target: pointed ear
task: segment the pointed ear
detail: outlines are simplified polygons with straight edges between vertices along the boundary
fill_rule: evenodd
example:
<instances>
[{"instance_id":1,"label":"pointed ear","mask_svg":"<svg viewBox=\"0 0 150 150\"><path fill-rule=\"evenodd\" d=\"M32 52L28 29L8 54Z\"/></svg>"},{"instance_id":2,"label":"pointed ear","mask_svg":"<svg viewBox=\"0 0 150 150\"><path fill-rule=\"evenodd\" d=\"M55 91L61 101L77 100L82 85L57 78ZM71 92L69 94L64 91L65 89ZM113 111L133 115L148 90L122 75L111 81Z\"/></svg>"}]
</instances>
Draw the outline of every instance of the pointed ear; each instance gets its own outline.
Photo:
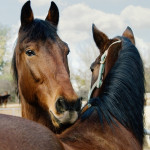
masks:
<instances>
[{"instance_id":1,"label":"pointed ear","mask_svg":"<svg viewBox=\"0 0 150 150\"><path fill-rule=\"evenodd\" d=\"M59 11L57 6L52 0L50 8L48 12L48 14L45 20L49 21L51 23L57 27L59 20Z\"/></svg>"},{"instance_id":2,"label":"pointed ear","mask_svg":"<svg viewBox=\"0 0 150 150\"><path fill-rule=\"evenodd\" d=\"M124 32L122 36L123 36L131 40L132 44L136 45L135 44L135 40L134 35L131 28L128 26Z\"/></svg>"},{"instance_id":3,"label":"pointed ear","mask_svg":"<svg viewBox=\"0 0 150 150\"><path fill-rule=\"evenodd\" d=\"M92 25L93 37L95 42L101 53L102 52L103 54L102 50L104 46L109 39L108 39L107 35L104 34L104 33L97 29L97 28L94 24Z\"/></svg>"},{"instance_id":4,"label":"pointed ear","mask_svg":"<svg viewBox=\"0 0 150 150\"><path fill-rule=\"evenodd\" d=\"M31 23L34 19L32 10L30 6L30 1L27 1L23 6L21 12L21 26L23 26Z\"/></svg>"}]
</instances>

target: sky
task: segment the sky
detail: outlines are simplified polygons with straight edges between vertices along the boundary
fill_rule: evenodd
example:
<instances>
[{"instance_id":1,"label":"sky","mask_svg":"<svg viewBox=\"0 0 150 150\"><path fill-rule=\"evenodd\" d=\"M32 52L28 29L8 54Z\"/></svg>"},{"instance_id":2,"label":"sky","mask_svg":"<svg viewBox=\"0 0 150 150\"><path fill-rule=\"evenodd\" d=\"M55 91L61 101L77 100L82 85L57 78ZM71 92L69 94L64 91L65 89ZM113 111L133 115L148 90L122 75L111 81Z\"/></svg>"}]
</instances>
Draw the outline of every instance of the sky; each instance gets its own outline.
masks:
<instances>
[{"instance_id":1,"label":"sky","mask_svg":"<svg viewBox=\"0 0 150 150\"><path fill-rule=\"evenodd\" d=\"M59 9L60 15L60 19L58 29L58 34L63 41L67 42L70 48L71 52L69 56L69 61L77 68L82 67L80 61L83 61L78 57L82 53L86 53L86 48L91 49L91 53L88 51L90 57L93 53L92 48L97 49L93 40L92 33L92 24L94 23L97 27L101 31L108 35L108 37L112 38L119 35L122 35L127 26L131 27L135 36L136 45L144 61L146 66L150 66L150 0L53 0L57 5ZM12 55L13 51L14 43L17 37L17 33L20 25L20 12L22 7L26 0L2 0L0 7L0 23L5 26L11 27L11 39L7 43L7 48ZM51 1L47 0L31 0L31 5L35 18L45 19L47 13L50 6Z\"/></svg>"}]
</instances>

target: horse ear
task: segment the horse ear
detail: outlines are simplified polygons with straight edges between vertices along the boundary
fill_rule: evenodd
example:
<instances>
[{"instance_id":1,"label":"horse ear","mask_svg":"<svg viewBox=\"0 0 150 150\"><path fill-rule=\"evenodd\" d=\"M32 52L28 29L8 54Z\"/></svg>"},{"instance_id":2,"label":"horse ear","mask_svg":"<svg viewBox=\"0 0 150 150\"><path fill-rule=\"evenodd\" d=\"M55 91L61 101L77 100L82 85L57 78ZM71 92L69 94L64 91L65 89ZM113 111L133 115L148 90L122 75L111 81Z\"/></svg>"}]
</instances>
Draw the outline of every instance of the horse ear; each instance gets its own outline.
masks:
<instances>
[{"instance_id":1,"label":"horse ear","mask_svg":"<svg viewBox=\"0 0 150 150\"><path fill-rule=\"evenodd\" d=\"M48 14L45 20L49 21L51 23L57 27L59 20L59 11L57 6L52 0L50 8L48 12Z\"/></svg>"},{"instance_id":2,"label":"horse ear","mask_svg":"<svg viewBox=\"0 0 150 150\"><path fill-rule=\"evenodd\" d=\"M131 40L132 44L136 45L135 44L135 40L134 35L132 29L128 26L124 32L122 36L126 37Z\"/></svg>"},{"instance_id":3,"label":"horse ear","mask_svg":"<svg viewBox=\"0 0 150 150\"><path fill-rule=\"evenodd\" d=\"M27 25L27 24L31 23L34 19L32 10L30 6L30 1L27 1L23 6L21 12L21 26Z\"/></svg>"},{"instance_id":4,"label":"horse ear","mask_svg":"<svg viewBox=\"0 0 150 150\"><path fill-rule=\"evenodd\" d=\"M100 52L104 53L102 51L103 47L106 43L108 40L107 34L106 36L104 33L97 29L97 28L93 23L92 27L93 37L96 44L100 51Z\"/></svg>"}]
</instances>

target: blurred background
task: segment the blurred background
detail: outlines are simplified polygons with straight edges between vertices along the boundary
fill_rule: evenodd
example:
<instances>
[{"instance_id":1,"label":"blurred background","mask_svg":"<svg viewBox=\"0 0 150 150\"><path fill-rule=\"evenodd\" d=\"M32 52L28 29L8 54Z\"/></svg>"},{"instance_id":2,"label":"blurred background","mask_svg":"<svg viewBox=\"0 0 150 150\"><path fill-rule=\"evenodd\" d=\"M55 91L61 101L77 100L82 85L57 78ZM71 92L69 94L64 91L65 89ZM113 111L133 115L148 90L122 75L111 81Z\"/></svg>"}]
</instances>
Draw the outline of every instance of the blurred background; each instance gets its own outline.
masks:
<instances>
[{"instance_id":1,"label":"blurred background","mask_svg":"<svg viewBox=\"0 0 150 150\"><path fill-rule=\"evenodd\" d=\"M98 55L99 52L93 40L92 33L92 22L96 25L98 29L102 31L108 35L108 37L112 38L118 35L122 35L127 26L131 27L135 36L136 44L137 48L138 48L144 63L145 73L146 98L145 113L145 126L150 129L150 18L150 1L146 0L138 1L140 0L91 0L54 0L58 7L60 12L60 19L58 29L58 33L62 40L68 43L71 52L68 57L71 75L71 79L76 92L86 100L90 86L91 75L90 68L91 63L93 62ZM11 70L11 62L16 39L18 31L20 24L20 14L22 6L27 0L7 0L1 1L0 10L0 97L3 97L4 103L0 102L0 113L5 113L20 116L20 106L18 98L15 92L15 86L12 75ZM47 0L31 0L31 5L35 18L45 19L47 13L50 6L51 1ZM146 146L150 145L150 141L147 135Z\"/></svg>"}]
</instances>

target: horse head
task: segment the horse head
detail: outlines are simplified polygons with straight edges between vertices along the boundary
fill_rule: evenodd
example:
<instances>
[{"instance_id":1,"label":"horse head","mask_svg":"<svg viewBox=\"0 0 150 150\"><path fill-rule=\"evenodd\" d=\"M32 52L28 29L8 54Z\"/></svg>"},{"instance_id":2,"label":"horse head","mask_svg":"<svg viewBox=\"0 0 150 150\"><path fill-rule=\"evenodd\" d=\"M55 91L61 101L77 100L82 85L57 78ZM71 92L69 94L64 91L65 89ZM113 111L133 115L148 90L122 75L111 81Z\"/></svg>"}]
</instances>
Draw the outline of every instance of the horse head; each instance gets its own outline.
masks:
<instances>
[{"instance_id":1,"label":"horse head","mask_svg":"<svg viewBox=\"0 0 150 150\"><path fill-rule=\"evenodd\" d=\"M144 84L144 74L143 63L138 50L135 45L135 41L133 33L130 27L129 27L123 32L122 36L117 36L113 39L109 39L106 34L105 34L99 30L93 24L93 37L96 44L99 50L100 54L92 64L90 68L92 72L91 89L89 95L89 106L98 106L100 111L99 112L101 119L103 116L109 125L112 121L113 123L115 119L120 123L126 128L130 130L138 140L142 146L143 143L143 133L144 135L143 122L144 98L145 89Z\"/></svg>"},{"instance_id":2,"label":"horse head","mask_svg":"<svg viewBox=\"0 0 150 150\"><path fill-rule=\"evenodd\" d=\"M93 37L96 44L98 48L100 53L99 55L93 63L92 63L90 68L92 72L91 87L93 86L96 81L99 82L101 82L101 86L98 86L100 87L93 89L96 90L92 93L90 93L94 95L90 95L93 97L97 97L100 93L102 89L103 85L103 81L104 81L107 75L111 69L114 65L118 57L119 51L121 50L122 46L122 42L118 37L112 38L114 39L109 39L106 34L97 29L97 28L93 23L92 29L93 33ZM127 28L124 32L122 36L128 38L135 46L135 41L133 33L130 27L127 27ZM97 81L98 79L99 76L99 81ZM97 84L99 84L98 82ZM103 70L100 70L101 69Z\"/></svg>"},{"instance_id":3,"label":"horse head","mask_svg":"<svg viewBox=\"0 0 150 150\"><path fill-rule=\"evenodd\" d=\"M80 109L81 103L71 84L70 79L68 63L67 56L70 50L67 43L63 42L57 34L57 28L59 20L59 11L55 3L51 1L51 5L47 16L45 20L35 19L32 10L30 6L30 1L27 1L22 8L21 13L21 24L18 35L17 42L15 48L13 60L13 68L15 77L17 82L19 94L22 102L22 112L23 117L31 119L41 123L47 126L52 123L52 127L49 127L55 132L61 125L68 124L73 124L78 117L78 113ZM27 112L29 108L34 108L28 112Z\"/></svg>"}]
</instances>

